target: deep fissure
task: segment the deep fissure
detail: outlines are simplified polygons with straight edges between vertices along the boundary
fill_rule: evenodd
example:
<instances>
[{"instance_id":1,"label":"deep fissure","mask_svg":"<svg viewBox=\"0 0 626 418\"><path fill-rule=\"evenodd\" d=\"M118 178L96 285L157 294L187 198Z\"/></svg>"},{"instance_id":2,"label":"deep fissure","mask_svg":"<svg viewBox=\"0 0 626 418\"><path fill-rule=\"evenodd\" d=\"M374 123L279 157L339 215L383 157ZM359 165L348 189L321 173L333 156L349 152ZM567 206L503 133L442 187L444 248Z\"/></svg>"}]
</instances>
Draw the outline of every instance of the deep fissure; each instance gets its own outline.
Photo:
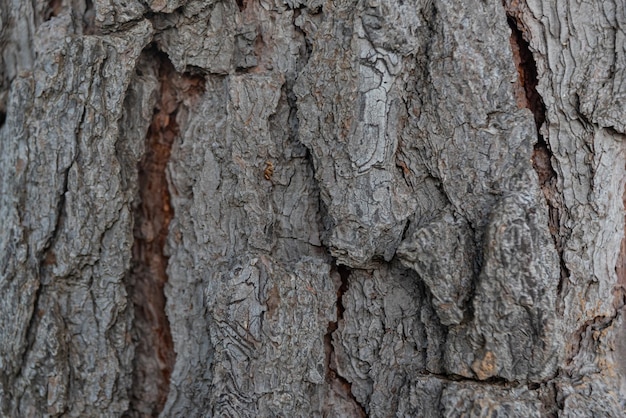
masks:
<instances>
[{"instance_id":1,"label":"deep fissure","mask_svg":"<svg viewBox=\"0 0 626 418\"><path fill-rule=\"evenodd\" d=\"M247 7L248 0L235 0L235 2L237 5L240 11L244 11Z\"/></svg>"},{"instance_id":2,"label":"deep fissure","mask_svg":"<svg viewBox=\"0 0 626 418\"><path fill-rule=\"evenodd\" d=\"M537 67L528 42L523 35L514 16L508 14L507 21L511 30L510 44L518 76L519 85L516 94L516 98L519 106L528 108L533 114L536 127L537 138L531 159L533 167L539 177L539 184L548 205L548 227L559 255L560 271L560 278L557 289L558 296L562 293L562 288L564 281L570 274L564 260L561 227L561 216L562 198L557 188L557 174L552 165L552 153L549 145L541 132L541 128L546 119L546 108L541 95L537 92L538 78Z\"/></svg>"},{"instance_id":3,"label":"deep fissure","mask_svg":"<svg viewBox=\"0 0 626 418\"><path fill-rule=\"evenodd\" d=\"M337 301L336 305L337 313L337 320L329 323L327 332L324 337L324 341L326 350L326 360L327 372L326 379L329 384L338 383L334 388L338 388L347 399L351 399L354 404L357 408L361 417L366 417L368 416L364 407L358 401L352 393L352 384L346 379L340 375L336 367L335 361L334 347L332 343L332 339L333 333L337 330L339 322L343 319L345 308L343 305L343 296L348 289L349 285L349 278L351 271L347 266L335 264L333 261L332 270L338 274L341 280L341 284L337 291Z\"/></svg>"},{"instance_id":4,"label":"deep fissure","mask_svg":"<svg viewBox=\"0 0 626 418\"><path fill-rule=\"evenodd\" d=\"M136 340L135 360L130 412L142 415L156 416L163 410L169 391L170 379L175 361L175 355L169 321L165 310L166 302L164 287L168 280L167 269L169 258L164 252L170 223L174 214L166 173L166 168L170 158L172 145L180 130L176 118L179 107L185 95L195 94L205 89L203 77L177 73L165 54L152 49L146 53L152 54L158 68L158 95L145 143L145 153L138 167L138 194L139 202L134 211L134 239L130 282L135 314L134 329Z\"/></svg>"}]
</instances>

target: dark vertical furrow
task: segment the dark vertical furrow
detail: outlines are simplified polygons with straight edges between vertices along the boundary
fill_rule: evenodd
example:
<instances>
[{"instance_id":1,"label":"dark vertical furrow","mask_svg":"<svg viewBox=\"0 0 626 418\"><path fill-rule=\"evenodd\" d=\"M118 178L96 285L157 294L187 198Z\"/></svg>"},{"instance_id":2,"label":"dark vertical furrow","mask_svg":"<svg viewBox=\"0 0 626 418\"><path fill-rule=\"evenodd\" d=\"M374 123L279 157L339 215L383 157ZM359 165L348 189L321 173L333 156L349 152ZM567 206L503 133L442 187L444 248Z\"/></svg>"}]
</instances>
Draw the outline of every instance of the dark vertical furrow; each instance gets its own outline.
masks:
<instances>
[{"instance_id":1,"label":"dark vertical furrow","mask_svg":"<svg viewBox=\"0 0 626 418\"><path fill-rule=\"evenodd\" d=\"M178 132L176 120L176 109L170 105L173 98L173 89L170 82L173 69L171 64L161 57L159 71L160 91L153 118L147 134L145 154L139 165L139 197L141 202L135 210L135 218L132 272L133 278L133 300L135 307L135 329L138 334L136 350L136 366L133 389L133 410L141 415L156 415L162 410L168 393L169 381L175 358L169 324L165 311L165 298L163 289L167 279L166 271L168 260L164 253L169 224L173 215L165 172L166 165L170 156L172 143Z\"/></svg>"},{"instance_id":2,"label":"dark vertical furrow","mask_svg":"<svg viewBox=\"0 0 626 418\"><path fill-rule=\"evenodd\" d=\"M333 333L337 330L339 322L342 321L345 309L342 302L343 296L348 289L349 283L350 270L347 266L333 264L333 271L338 274L341 280L341 284L337 291L337 322L329 322L328 330L324 338L326 350L326 354L327 374L326 379L332 390L340 393L345 399L349 399L355 406L361 417L368 417L365 409L354 396L352 392L352 386L349 381L339 374L336 367L334 349L332 342Z\"/></svg>"},{"instance_id":3,"label":"dark vertical furrow","mask_svg":"<svg viewBox=\"0 0 626 418\"><path fill-rule=\"evenodd\" d=\"M170 378L175 362L175 355L169 321L165 310L166 302L164 287L168 280L167 272L168 258L164 252L170 222L174 216L166 174L166 169L171 153L172 145L180 130L176 116L184 95L195 94L204 89L203 77L178 74L165 54L154 53L159 70L159 92L152 120L146 137L145 154L138 167L139 197L140 202L135 211L134 241L131 278L132 296L135 309L134 327L137 339L136 343L135 366L130 413L135 416L157 416L164 407L169 391Z\"/></svg>"},{"instance_id":4,"label":"dark vertical furrow","mask_svg":"<svg viewBox=\"0 0 626 418\"><path fill-rule=\"evenodd\" d=\"M533 167L538 174L540 186L548 205L549 213L548 226L558 252L560 261L561 276L558 288L558 294L561 294L563 282L570 274L563 257L563 234L561 230L561 223L562 197L557 188L557 174L552 165L552 153L548 144L542 134L541 129L546 119L546 108L541 95L537 92L538 78L537 67L528 43L513 16L508 16L508 23L511 29L510 43L519 78L516 94L516 98L519 106L528 108L534 116L537 134L537 141L534 147L532 158Z\"/></svg>"}]
</instances>

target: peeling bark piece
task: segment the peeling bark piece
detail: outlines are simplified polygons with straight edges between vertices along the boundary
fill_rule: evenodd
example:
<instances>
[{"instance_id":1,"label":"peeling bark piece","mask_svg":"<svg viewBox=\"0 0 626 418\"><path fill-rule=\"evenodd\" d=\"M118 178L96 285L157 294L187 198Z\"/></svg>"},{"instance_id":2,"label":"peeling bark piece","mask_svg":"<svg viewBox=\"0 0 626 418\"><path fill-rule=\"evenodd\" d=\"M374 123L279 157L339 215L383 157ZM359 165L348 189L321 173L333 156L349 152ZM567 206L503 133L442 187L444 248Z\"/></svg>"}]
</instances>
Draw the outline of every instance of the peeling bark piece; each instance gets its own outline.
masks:
<instances>
[{"instance_id":1,"label":"peeling bark piece","mask_svg":"<svg viewBox=\"0 0 626 418\"><path fill-rule=\"evenodd\" d=\"M618 417L623 416L624 409L617 398L615 392L611 391L605 383L607 378L601 374L590 374L589 376L573 385L567 383L559 385L559 402L563 405L561 414L565 417L580 417L589 418L601 416L612 417Z\"/></svg>"},{"instance_id":2,"label":"peeling bark piece","mask_svg":"<svg viewBox=\"0 0 626 418\"><path fill-rule=\"evenodd\" d=\"M467 222L457 216L447 213L440 218L416 230L411 237L404 240L399 247L396 254L404 266L414 269L428 287L432 296L432 304L443 325L457 325L463 320L467 302L472 294L473 281L476 258L472 234Z\"/></svg>"},{"instance_id":3,"label":"peeling bark piece","mask_svg":"<svg viewBox=\"0 0 626 418\"><path fill-rule=\"evenodd\" d=\"M626 14L623 1L608 2L583 4L576 9L572 19L568 21L559 37L562 45L570 51L575 70L572 76L572 82L578 93L578 103L574 103L586 119L602 127L610 127L626 135L626 85L623 81L626 77L626 35L624 31L626 24ZM582 32L586 36L579 36Z\"/></svg>"},{"instance_id":4,"label":"peeling bark piece","mask_svg":"<svg viewBox=\"0 0 626 418\"><path fill-rule=\"evenodd\" d=\"M333 299L336 289L328 276L328 265L318 260L303 260L290 274L267 259L251 259L248 266L242 266L238 276L233 276L233 287L222 287L223 291L210 296L211 306L228 306L226 310L219 308L211 313L216 323L224 325L211 328L211 340L215 348L216 361L212 402L215 416L238 409L247 411L250 415L267 416L282 414L291 415L303 410L316 411L323 406L325 371L325 355L323 337L327 323L336 319ZM254 301L250 299L250 290L255 290L261 299ZM311 398L303 397L304 393L312 394ZM312 317L308 312L317 312Z\"/></svg>"},{"instance_id":5,"label":"peeling bark piece","mask_svg":"<svg viewBox=\"0 0 626 418\"><path fill-rule=\"evenodd\" d=\"M491 213L498 200L497 193L512 190L508 185L511 174L526 170L536 136L534 124L529 111L517 109L512 83L517 77L508 46L509 32L503 11L497 4L474 1L471 6L453 1L444 1L433 5L435 19L427 48L430 54L426 57L418 56L418 63L427 73L416 93L426 96L429 100L423 100L418 121L418 136L425 144L426 163L432 176L440 179L446 195L455 210L465 218L476 232L476 240L480 242ZM482 40L487 35L477 27L490 28L488 32L494 44L487 46ZM520 191L537 188L529 176L527 184L520 185ZM489 76L498 73L499 77Z\"/></svg>"}]
</instances>

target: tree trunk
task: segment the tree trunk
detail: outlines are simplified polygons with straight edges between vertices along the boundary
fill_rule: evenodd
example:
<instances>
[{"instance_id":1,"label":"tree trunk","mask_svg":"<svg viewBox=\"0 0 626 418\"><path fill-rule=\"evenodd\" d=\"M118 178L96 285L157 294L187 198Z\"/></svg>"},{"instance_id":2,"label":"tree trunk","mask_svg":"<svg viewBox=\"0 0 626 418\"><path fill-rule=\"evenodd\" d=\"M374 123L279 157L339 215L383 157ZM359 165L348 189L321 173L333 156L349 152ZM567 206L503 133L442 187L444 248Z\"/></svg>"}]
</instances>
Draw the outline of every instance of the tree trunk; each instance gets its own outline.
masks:
<instances>
[{"instance_id":1,"label":"tree trunk","mask_svg":"<svg viewBox=\"0 0 626 418\"><path fill-rule=\"evenodd\" d=\"M618 0L596 2L403 0L7 0L0 2L0 290L0 415L10 417L61 416L284 417L623 416L626 405L626 245L624 238L626 106L626 2Z\"/></svg>"}]
</instances>

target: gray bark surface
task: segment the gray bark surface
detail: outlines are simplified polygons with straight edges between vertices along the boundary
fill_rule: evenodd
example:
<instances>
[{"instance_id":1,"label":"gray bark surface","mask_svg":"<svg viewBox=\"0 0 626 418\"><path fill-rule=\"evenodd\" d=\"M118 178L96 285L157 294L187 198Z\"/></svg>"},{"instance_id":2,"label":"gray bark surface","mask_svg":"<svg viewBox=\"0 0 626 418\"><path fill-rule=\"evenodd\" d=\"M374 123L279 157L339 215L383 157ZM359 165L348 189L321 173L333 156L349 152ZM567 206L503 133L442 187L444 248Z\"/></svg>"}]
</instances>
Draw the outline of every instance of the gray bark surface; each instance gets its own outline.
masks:
<instances>
[{"instance_id":1,"label":"gray bark surface","mask_svg":"<svg viewBox=\"0 0 626 418\"><path fill-rule=\"evenodd\" d=\"M626 166L626 3L619 0L596 2L404 0L6 0L0 8L0 416L325 417L544 417L618 417L626 415L626 247L624 217Z\"/></svg>"}]
</instances>

